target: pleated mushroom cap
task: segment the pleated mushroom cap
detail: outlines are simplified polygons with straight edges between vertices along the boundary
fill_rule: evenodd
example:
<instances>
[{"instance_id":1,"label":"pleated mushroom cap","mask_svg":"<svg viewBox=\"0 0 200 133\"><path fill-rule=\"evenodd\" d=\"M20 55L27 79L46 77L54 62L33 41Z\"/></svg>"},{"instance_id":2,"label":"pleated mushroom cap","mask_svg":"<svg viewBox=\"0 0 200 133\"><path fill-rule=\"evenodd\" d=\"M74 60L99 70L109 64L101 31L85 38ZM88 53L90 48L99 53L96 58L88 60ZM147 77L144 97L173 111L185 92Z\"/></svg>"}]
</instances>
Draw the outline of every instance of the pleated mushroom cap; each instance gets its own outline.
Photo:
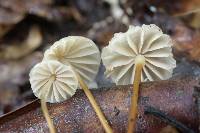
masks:
<instances>
[{"instance_id":1,"label":"pleated mushroom cap","mask_svg":"<svg viewBox=\"0 0 200 133\"><path fill-rule=\"evenodd\" d=\"M47 102L53 103L60 102L61 102L68 99L75 94L76 91L78 86L78 82L76 78L74 73L69 66L63 65L62 63L55 61L44 61L40 63L39 63L33 67L29 75L30 77L30 79L31 87L36 97L40 98L38 99L43 99Z\"/></svg>"},{"instance_id":2,"label":"pleated mushroom cap","mask_svg":"<svg viewBox=\"0 0 200 133\"><path fill-rule=\"evenodd\" d=\"M169 36L163 33L160 28L153 24L150 25L142 25L141 27L137 26L130 26L127 32L123 33L116 33L109 43L109 45L102 50L102 61L106 68L106 73L105 71L106 76L110 77L116 84L123 85L128 84L132 84L134 79L135 65L135 61L136 57L140 56L145 58L145 64L142 71L141 80L143 81L150 80L148 81L158 80L162 80L170 78L172 76L173 70L176 66L176 62L173 58L172 51L172 41Z\"/></svg>"},{"instance_id":3,"label":"pleated mushroom cap","mask_svg":"<svg viewBox=\"0 0 200 133\"><path fill-rule=\"evenodd\" d=\"M66 65L68 65L72 67L80 76L86 83L91 83L95 78L98 71L101 59L100 57L100 53L97 47L94 42L87 38L79 36L68 36L70 37L66 37L54 43L50 48L50 49L45 52L44 56L44 60L57 60Z\"/></svg>"}]
</instances>

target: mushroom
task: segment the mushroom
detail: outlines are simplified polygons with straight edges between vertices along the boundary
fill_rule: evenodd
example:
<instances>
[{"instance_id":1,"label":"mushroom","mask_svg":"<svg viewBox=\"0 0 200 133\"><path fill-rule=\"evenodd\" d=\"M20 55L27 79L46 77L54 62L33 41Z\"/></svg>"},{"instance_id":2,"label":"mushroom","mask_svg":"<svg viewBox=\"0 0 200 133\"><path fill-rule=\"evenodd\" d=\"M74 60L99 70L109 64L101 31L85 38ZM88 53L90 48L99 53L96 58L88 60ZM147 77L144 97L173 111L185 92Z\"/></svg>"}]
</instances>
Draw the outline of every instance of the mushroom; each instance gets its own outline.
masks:
<instances>
[{"instance_id":1,"label":"mushroom","mask_svg":"<svg viewBox=\"0 0 200 133\"><path fill-rule=\"evenodd\" d=\"M49 126L50 130L51 133L55 133L56 131L52 121L48 113L46 102L54 103L61 102L69 98L74 95L76 91L78 86L78 82L74 72L72 70L69 66L64 65L61 63L57 61L41 61L43 62L39 63L33 67L29 75L30 79L31 87L35 96L41 99L41 107L45 117Z\"/></svg>"},{"instance_id":2,"label":"mushroom","mask_svg":"<svg viewBox=\"0 0 200 133\"><path fill-rule=\"evenodd\" d=\"M94 42L87 38L79 36L70 36L62 39L56 42L45 52L44 56L44 60L47 61L52 60L56 60L66 65L71 67L71 68L74 72L78 80L79 84L85 93L88 98L98 117L105 130L107 133L111 133L112 131L111 127L109 126L107 121L100 108L95 100L86 83L88 83L92 82L95 78L98 71L101 59L100 58L100 53Z\"/></svg>"},{"instance_id":3,"label":"mushroom","mask_svg":"<svg viewBox=\"0 0 200 133\"><path fill-rule=\"evenodd\" d=\"M84 37L78 36L70 36L61 39L53 44L50 49L47 50L44 55L44 60L57 60L63 64L71 66L80 76L86 83L90 83L94 81L95 78L99 68L101 58L100 57L99 51L94 42Z\"/></svg>"},{"instance_id":4,"label":"mushroom","mask_svg":"<svg viewBox=\"0 0 200 133\"><path fill-rule=\"evenodd\" d=\"M176 62L173 58L172 51L172 41L169 36L163 33L160 28L153 24L148 25L142 25L141 27L137 26L130 26L127 32L123 33L116 33L109 43L109 45L102 50L102 61L106 68L106 73L105 71L106 76L111 78L117 85L124 85L133 83L133 90L134 92L131 99L131 105L129 113L128 132L129 133L135 132L135 124L137 113L137 103L138 99L139 85L141 81L145 81L164 80L169 78L172 76L173 70L176 66Z\"/></svg>"}]
</instances>

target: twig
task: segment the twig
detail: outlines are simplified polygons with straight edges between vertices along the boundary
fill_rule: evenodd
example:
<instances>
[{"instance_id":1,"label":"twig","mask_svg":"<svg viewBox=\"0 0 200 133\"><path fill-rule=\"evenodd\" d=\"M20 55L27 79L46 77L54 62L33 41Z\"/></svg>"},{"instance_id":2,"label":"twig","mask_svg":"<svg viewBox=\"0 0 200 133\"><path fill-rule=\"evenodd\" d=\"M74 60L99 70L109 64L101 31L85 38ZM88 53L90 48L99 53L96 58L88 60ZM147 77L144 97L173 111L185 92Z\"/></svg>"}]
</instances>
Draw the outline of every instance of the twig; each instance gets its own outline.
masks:
<instances>
[{"instance_id":1,"label":"twig","mask_svg":"<svg viewBox=\"0 0 200 133\"><path fill-rule=\"evenodd\" d=\"M166 123L177 128L179 131L187 133L195 133L195 132L187 127L183 124L179 122L174 118L166 114L166 113L154 108L155 107L147 106L146 105L144 112L146 114L150 114L155 116L159 118Z\"/></svg>"},{"instance_id":2,"label":"twig","mask_svg":"<svg viewBox=\"0 0 200 133\"><path fill-rule=\"evenodd\" d=\"M183 13L179 13L173 16L176 17L181 17L189 15L195 13L199 13L200 12L200 8L196 8L198 9L192 9L194 10L187 11Z\"/></svg>"}]
</instances>

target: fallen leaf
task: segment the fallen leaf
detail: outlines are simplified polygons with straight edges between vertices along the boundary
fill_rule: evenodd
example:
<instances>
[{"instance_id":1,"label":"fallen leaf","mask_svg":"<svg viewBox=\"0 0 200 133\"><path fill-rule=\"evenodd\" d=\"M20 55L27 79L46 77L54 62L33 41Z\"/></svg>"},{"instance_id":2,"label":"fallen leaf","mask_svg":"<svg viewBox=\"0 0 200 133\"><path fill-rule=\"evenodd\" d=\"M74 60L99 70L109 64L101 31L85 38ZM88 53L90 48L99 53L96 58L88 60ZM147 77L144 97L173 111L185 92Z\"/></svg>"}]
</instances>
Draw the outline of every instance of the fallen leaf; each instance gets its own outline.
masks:
<instances>
[{"instance_id":1,"label":"fallen leaf","mask_svg":"<svg viewBox=\"0 0 200 133\"><path fill-rule=\"evenodd\" d=\"M200 8L200 1L198 0L189 0L191 1L185 0L175 0L177 1L171 0L166 1L164 0L148 0L148 3L149 5L158 7L159 10L164 10L166 12L171 14L172 15L177 16L184 15L189 13L194 12L198 9Z\"/></svg>"},{"instance_id":2,"label":"fallen leaf","mask_svg":"<svg viewBox=\"0 0 200 133\"><path fill-rule=\"evenodd\" d=\"M21 21L24 17L24 15L23 14L19 14L17 13L4 8L0 7L0 38L6 34L14 25Z\"/></svg>"},{"instance_id":3,"label":"fallen leaf","mask_svg":"<svg viewBox=\"0 0 200 133\"><path fill-rule=\"evenodd\" d=\"M194 14L189 24L190 24L191 27L198 29L200 28L200 6L199 8L199 12L194 13Z\"/></svg>"},{"instance_id":4,"label":"fallen leaf","mask_svg":"<svg viewBox=\"0 0 200 133\"><path fill-rule=\"evenodd\" d=\"M0 79L0 83L3 84L5 82L21 85L28 81L28 74L30 70L34 65L42 60L42 53L40 52L35 52L25 57L20 60L4 61L0 61L0 70L1 74Z\"/></svg>"},{"instance_id":5,"label":"fallen leaf","mask_svg":"<svg viewBox=\"0 0 200 133\"><path fill-rule=\"evenodd\" d=\"M185 0L175 0L177 1L169 0L168 1L162 0L149 0L149 1L152 6L156 6L158 9L159 10L163 10L173 16L179 18L184 19L188 24L190 26L194 28L200 28L200 22L199 24L200 16L200 1L198 0L189 0L191 1ZM173 4L170 3L174 2L173 3Z\"/></svg>"},{"instance_id":6,"label":"fallen leaf","mask_svg":"<svg viewBox=\"0 0 200 133\"><path fill-rule=\"evenodd\" d=\"M0 58L6 60L14 59L18 59L23 57L31 53L32 52L41 45L42 39L42 35L39 29L40 28L36 26L32 26L30 29L30 30L27 37L24 41L16 42L18 41L14 40L8 45L9 44L1 44L5 46L0 49Z\"/></svg>"},{"instance_id":7,"label":"fallen leaf","mask_svg":"<svg viewBox=\"0 0 200 133\"><path fill-rule=\"evenodd\" d=\"M7 1L1 0L0 3L1 7L3 7L11 10L12 11L17 12L15 13L26 14L29 10L30 12L33 8L37 8L36 9L41 7L48 6L52 4L53 4L53 0L28 0L29 1L25 0L5 0Z\"/></svg>"},{"instance_id":8,"label":"fallen leaf","mask_svg":"<svg viewBox=\"0 0 200 133\"><path fill-rule=\"evenodd\" d=\"M18 102L17 98L19 97L19 91L18 87L15 84L7 82L5 83L1 83L0 88L0 107L1 105L2 109L0 109L2 113L7 113L15 109L16 109L17 106L15 106L19 104L16 102Z\"/></svg>"},{"instance_id":9,"label":"fallen leaf","mask_svg":"<svg viewBox=\"0 0 200 133\"><path fill-rule=\"evenodd\" d=\"M50 21L64 21L64 20L73 18L78 21L80 22L84 20L83 19L78 10L74 7L61 6L57 6L55 5L53 0L14 0L7 0L5 1L0 1L0 6L4 8L6 8L14 12L18 15L33 15L41 17L46 19ZM6 14L3 16L9 17L11 17L10 16Z\"/></svg>"},{"instance_id":10,"label":"fallen leaf","mask_svg":"<svg viewBox=\"0 0 200 133\"><path fill-rule=\"evenodd\" d=\"M184 55L186 57L190 60L193 61L200 62L200 33L197 31L192 30L182 23L178 23L174 25L174 31L172 37L174 41L174 47L176 51L175 53L177 54L177 53L181 55L182 56Z\"/></svg>"},{"instance_id":11,"label":"fallen leaf","mask_svg":"<svg viewBox=\"0 0 200 133\"><path fill-rule=\"evenodd\" d=\"M127 26L115 20L111 17L107 17L106 19L98 22L94 23L90 29L87 34L88 34L87 36L96 42L101 48L107 45L108 45L109 41L114 35L114 33L125 31L127 28L128 30Z\"/></svg>"}]
</instances>

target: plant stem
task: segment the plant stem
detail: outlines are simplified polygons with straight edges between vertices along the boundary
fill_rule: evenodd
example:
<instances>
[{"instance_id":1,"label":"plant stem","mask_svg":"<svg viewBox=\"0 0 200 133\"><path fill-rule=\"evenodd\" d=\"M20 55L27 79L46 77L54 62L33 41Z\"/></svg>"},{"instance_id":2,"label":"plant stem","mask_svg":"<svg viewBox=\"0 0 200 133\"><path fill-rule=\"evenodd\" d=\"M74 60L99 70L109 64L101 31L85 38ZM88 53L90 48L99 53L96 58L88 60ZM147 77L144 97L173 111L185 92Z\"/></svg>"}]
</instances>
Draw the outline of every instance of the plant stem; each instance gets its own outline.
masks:
<instances>
[{"instance_id":1,"label":"plant stem","mask_svg":"<svg viewBox=\"0 0 200 133\"><path fill-rule=\"evenodd\" d=\"M135 60L135 74L133 84L133 94L131 98L131 104L129 113L128 124L128 133L135 133L136 123L138 109L137 105L138 107L138 99L139 89L139 85L141 81L142 68L143 68L145 62L145 58L141 55L138 55Z\"/></svg>"},{"instance_id":2,"label":"plant stem","mask_svg":"<svg viewBox=\"0 0 200 133\"><path fill-rule=\"evenodd\" d=\"M56 131L52 121L48 112L47 104L46 104L45 100L41 99L41 108L42 110L48 125L50 132L51 133L56 133Z\"/></svg>"},{"instance_id":3,"label":"plant stem","mask_svg":"<svg viewBox=\"0 0 200 133\"><path fill-rule=\"evenodd\" d=\"M100 121L103 126L105 131L107 132L105 133L113 133L113 130L112 129L109 125L105 117L97 103L94 98L94 97L91 92L88 88L88 87L79 75L79 74L76 73L76 75L78 79L80 85L88 98L90 102L98 117Z\"/></svg>"}]
</instances>

